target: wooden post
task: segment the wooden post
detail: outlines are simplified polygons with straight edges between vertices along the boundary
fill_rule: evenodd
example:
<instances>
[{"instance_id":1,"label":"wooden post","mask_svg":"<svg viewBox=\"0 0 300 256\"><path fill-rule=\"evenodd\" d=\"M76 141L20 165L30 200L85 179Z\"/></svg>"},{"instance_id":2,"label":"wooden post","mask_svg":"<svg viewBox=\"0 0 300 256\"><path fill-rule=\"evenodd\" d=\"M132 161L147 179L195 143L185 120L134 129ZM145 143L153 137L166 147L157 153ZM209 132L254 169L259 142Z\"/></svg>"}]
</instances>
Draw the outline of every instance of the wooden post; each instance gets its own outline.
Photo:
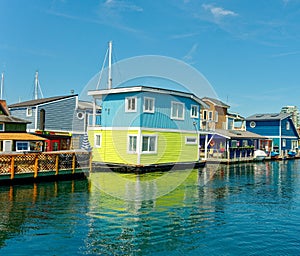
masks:
<instances>
[{"instance_id":1,"label":"wooden post","mask_svg":"<svg viewBox=\"0 0 300 256\"><path fill-rule=\"evenodd\" d=\"M92 160L93 156L91 151L89 154L90 154L89 159L89 171L91 174L92 170Z\"/></svg>"},{"instance_id":2,"label":"wooden post","mask_svg":"<svg viewBox=\"0 0 300 256\"><path fill-rule=\"evenodd\" d=\"M11 161L11 180L14 179L15 174L15 170L14 165L15 160L14 156L12 156Z\"/></svg>"},{"instance_id":3,"label":"wooden post","mask_svg":"<svg viewBox=\"0 0 300 256\"><path fill-rule=\"evenodd\" d=\"M59 171L59 155L57 154L55 158L55 175L58 175Z\"/></svg>"},{"instance_id":4,"label":"wooden post","mask_svg":"<svg viewBox=\"0 0 300 256\"><path fill-rule=\"evenodd\" d=\"M74 174L75 173L76 161L76 155L77 154L73 153L72 160L72 173Z\"/></svg>"},{"instance_id":5,"label":"wooden post","mask_svg":"<svg viewBox=\"0 0 300 256\"><path fill-rule=\"evenodd\" d=\"M37 178L38 174L38 156L35 157L34 172L34 178Z\"/></svg>"}]
</instances>

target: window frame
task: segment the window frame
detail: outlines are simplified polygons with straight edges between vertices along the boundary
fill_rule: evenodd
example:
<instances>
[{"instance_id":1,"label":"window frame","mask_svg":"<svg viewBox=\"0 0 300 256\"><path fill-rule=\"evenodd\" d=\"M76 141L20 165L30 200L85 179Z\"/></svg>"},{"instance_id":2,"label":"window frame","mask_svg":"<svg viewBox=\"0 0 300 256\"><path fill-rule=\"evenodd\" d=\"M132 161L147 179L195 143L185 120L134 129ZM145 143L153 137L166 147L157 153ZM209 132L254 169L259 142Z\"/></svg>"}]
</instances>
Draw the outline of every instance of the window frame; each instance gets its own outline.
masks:
<instances>
[{"instance_id":1,"label":"window frame","mask_svg":"<svg viewBox=\"0 0 300 256\"><path fill-rule=\"evenodd\" d=\"M126 97L125 100L125 112L137 112L137 97L133 96L131 97ZM129 109L129 106L132 107L132 103L129 103L133 100L135 101L134 105L134 109Z\"/></svg>"},{"instance_id":2,"label":"window frame","mask_svg":"<svg viewBox=\"0 0 300 256\"><path fill-rule=\"evenodd\" d=\"M171 101L171 119L178 120L184 120L185 114L185 104L181 102L175 101ZM173 113L174 105L181 106L182 106L182 117L178 116L178 108L177 109L176 113L177 115L175 116L173 116Z\"/></svg>"},{"instance_id":3,"label":"window frame","mask_svg":"<svg viewBox=\"0 0 300 256\"><path fill-rule=\"evenodd\" d=\"M286 130L290 130L290 123L287 119L286 124Z\"/></svg>"},{"instance_id":4,"label":"window frame","mask_svg":"<svg viewBox=\"0 0 300 256\"><path fill-rule=\"evenodd\" d=\"M26 116L29 117L33 115L33 108L31 107L27 107L26 110Z\"/></svg>"},{"instance_id":5,"label":"window frame","mask_svg":"<svg viewBox=\"0 0 300 256\"><path fill-rule=\"evenodd\" d=\"M102 134L98 133L94 134L94 147L97 148L101 148L102 144ZM99 142L98 144L98 139L97 139L99 135L100 139L99 137Z\"/></svg>"},{"instance_id":6,"label":"window frame","mask_svg":"<svg viewBox=\"0 0 300 256\"><path fill-rule=\"evenodd\" d=\"M286 139L282 139L282 147L285 148L286 146Z\"/></svg>"},{"instance_id":7,"label":"window frame","mask_svg":"<svg viewBox=\"0 0 300 256\"><path fill-rule=\"evenodd\" d=\"M215 114L214 120L215 118L215 122L218 122L219 118L218 111L215 111L214 115Z\"/></svg>"},{"instance_id":8,"label":"window frame","mask_svg":"<svg viewBox=\"0 0 300 256\"><path fill-rule=\"evenodd\" d=\"M144 97L143 106L143 112L148 113L154 113L155 111L155 98L151 97ZM146 101L152 101L152 109L146 109ZM148 102L148 106L149 108L149 104Z\"/></svg>"},{"instance_id":9,"label":"window frame","mask_svg":"<svg viewBox=\"0 0 300 256\"><path fill-rule=\"evenodd\" d=\"M198 143L197 137L193 136L185 136L185 144L188 145L197 145ZM190 139L195 139L195 141L193 142L189 142L188 140Z\"/></svg>"},{"instance_id":10,"label":"window frame","mask_svg":"<svg viewBox=\"0 0 300 256\"><path fill-rule=\"evenodd\" d=\"M193 105L192 103L191 108L190 112L191 110L190 114L191 118L199 118L199 106L197 105ZM194 111L192 110L196 108L196 115L193 114Z\"/></svg>"},{"instance_id":11,"label":"window frame","mask_svg":"<svg viewBox=\"0 0 300 256\"><path fill-rule=\"evenodd\" d=\"M156 154L157 152L158 136L159 135L153 134L142 134L141 143L142 141L141 149L141 153L144 154ZM154 145L154 150L149 150L150 148L151 138L155 138ZM143 150L144 142L144 138L145 138L148 137L147 148L147 150Z\"/></svg>"},{"instance_id":12,"label":"window frame","mask_svg":"<svg viewBox=\"0 0 300 256\"><path fill-rule=\"evenodd\" d=\"M16 141L16 152L19 152L30 151L30 143L27 141ZM18 149L18 146L21 144L26 144L27 146L26 150L25 148L23 149Z\"/></svg>"},{"instance_id":13,"label":"window frame","mask_svg":"<svg viewBox=\"0 0 300 256\"><path fill-rule=\"evenodd\" d=\"M213 121L213 111L208 111L208 119L206 120Z\"/></svg>"},{"instance_id":14,"label":"window frame","mask_svg":"<svg viewBox=\"0 0 300 256\"><path fill-rule=\"evenodd\" d=\"M128 136L127 152L130 154L136 154L137 152L138 147L137 142L137 137L139 136L131 134L129 135ZM135 138L135 149L133 149L134 144L133 146L132 143L131 138Z\"/></svg>"},{"instance_id":15,"label":"window frame","mask_svg":"<svg viewBox=\"0 0 300 256\"><path fill-rule=\"evenodd\" d=\"M5 123L0 123L0 131L5 131Z\"/></svg>"}]
</instances>

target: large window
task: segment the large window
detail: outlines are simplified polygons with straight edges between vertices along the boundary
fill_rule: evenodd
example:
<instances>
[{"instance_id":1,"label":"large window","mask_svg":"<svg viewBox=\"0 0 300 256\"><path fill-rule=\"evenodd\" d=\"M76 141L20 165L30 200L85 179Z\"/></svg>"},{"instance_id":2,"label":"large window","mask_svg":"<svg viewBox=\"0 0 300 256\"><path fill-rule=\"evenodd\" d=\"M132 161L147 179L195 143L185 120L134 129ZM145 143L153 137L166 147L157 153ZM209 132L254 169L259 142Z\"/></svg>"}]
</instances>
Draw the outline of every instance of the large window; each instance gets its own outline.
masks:
<instances>
[{"instance_id":1,"label":"large window","mask_svg":"<svg viewBox=\"0 0 300 256\"><path fill-rule=\"evenodd\" d=\"M143 135L142 140L142 152L145 153L155 153L157 149L157 136L155 135Z\"/></svg>"},{"instance_id":2,"label":"large window","mask_svg":"<svg viewBox=\"0 0 300 256\"><path fill-rule=\"evenodd\" d=\"M137 136L135 135L129 135L128 140L128 152L131 153L136 153L137 151Z\"/></svg>"},{"instance_id":3,"label":"large window","mask_svg":"<svg viewBox=\"0 0 300 256\"><path fill-rule=\"evenodd\" d=\"M136 112L137 110L137 98L135 97L129 97L125 99L125 112Z\"/></svg>"},{"instance_id":4,"label":"large window","mask_svg":"<svg viewBox=\"0 0 300 256\"><path fill-rule=\"evenodd\" d=\"M16 151L29 151L30 149L30 147L29 142L17 141L16 144Z\"/></svg>"},{"instance_id":5,"label":"large window","mask_svg":"<svg viewBox=\"0 0 300 256\"><path fill-rule=\"evenodd\" d=\"M94 140L95 139L94 143L96 148L100 148L101 146L102 139L101 134L95 134Z\"/></svg>"},{"instance_id":6,"label":"large window","mask_svg":"<svg viewBox=\"0 0 300 256\"><path fill-rule=\"evenodd\" d=\"M144 97L144 100L143 111L149 113L154 113L154 108L155 108L154 104L155 102L154 98Z\"/></svg>"},{"instance_id":7,"label":"large window","mask_svg":"<svg viewBox=\"0 0 300 256\"><path fill-rule=\"evenodd\" d=\"M184 120L184 104L179 102L172 102L171 109L171 118L173 119Z\"/></svg>"},{"instance_id":8,"label":"large window","mask_svg":"<svg viewBox=\"0 0 300 256\"><path fill-rule=\"evenodd\" d=\"M199 116L199 107L196 105L191 105L191 118L198 118Z\"/></svg>"}]
</instances>

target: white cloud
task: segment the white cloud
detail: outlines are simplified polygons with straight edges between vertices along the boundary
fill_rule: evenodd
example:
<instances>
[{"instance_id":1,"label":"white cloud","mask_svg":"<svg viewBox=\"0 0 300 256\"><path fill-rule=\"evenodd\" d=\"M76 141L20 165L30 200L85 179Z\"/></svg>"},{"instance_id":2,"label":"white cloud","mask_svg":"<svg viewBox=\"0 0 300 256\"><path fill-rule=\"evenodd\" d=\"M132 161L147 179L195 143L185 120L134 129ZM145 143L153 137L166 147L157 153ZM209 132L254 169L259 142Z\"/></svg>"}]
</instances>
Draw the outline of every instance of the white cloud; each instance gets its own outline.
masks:
<instances>
[{"instance_id":1,"label":"white cloud","mask_svg":"<svg viewBox=\"0 0 300 256\"><path fill-rule=\"evenodd\" d=\"M210 11L212 15L216 18L221 18L227 16L237 16L238 14L230 10L223 9L222 7L217 7L213 5L207 4L203 4L202 6L205 10Z\"/></svg>"},{"instance_id":2,"label":"white cloud","mask_svg":"<svg viewBox=\"0 0 300 256\"><path fill-rule=\"evenodd\" d=\"M128 2L117 0L106 0L106 2L104 4L106 8L113 9L116 11L128 11L143 12L143 8L134 4L132 4Z\"/></svg>"},{"instance_id":3,"label":"white cloud","mask_svg":"<svg viewBox=\"0 0 300 256\"><path fill-rule=\"evenodd\" d=\"M196 43L195 43L188 52L183 58L185 61L191 63L193 61L194 55L196 52L198 48L198 44Z\"/></svg>"}]
</instances>

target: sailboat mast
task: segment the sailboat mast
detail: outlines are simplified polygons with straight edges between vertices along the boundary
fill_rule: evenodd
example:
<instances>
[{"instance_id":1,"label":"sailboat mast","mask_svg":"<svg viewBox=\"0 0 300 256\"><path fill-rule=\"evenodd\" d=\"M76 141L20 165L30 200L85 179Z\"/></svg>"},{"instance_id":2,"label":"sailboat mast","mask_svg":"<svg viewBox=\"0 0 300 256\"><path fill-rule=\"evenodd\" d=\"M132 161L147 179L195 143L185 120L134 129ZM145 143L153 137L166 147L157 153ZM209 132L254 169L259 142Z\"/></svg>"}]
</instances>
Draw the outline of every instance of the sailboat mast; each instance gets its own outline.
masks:
<instances>
[{"instance_id":1,"label":"sailboat mast","mask_svg":"<svg viewBox=\"0 0 300 256\"><path fill-rule=\"evenodd\" d=\"M0 95L1 93L0 97L1 95L1 99L3 99L3 95L4 83L4 74L2 71L1 78L1 90Z\"/></svg>"},{"instance_id":2,"label":"sailboat mast","mask_svg":"<svg viewBox=\"0 0 300 256\"><path fill-rule=\"evenodd\" d=\"M35 91L35 95L34 99L37 100L38 98L38 71L36 71L35 78L35 88L34 93Z\"/></svg>"},{"instance_id":3,"label":"sailboat mast","mask_svg":"<svg viewBox=\"0 0 300 256\"><path fill-rule=\"evenodd\" d=\"M112 87L112 66L111 68L112 62L112 41L109 41L109 52L108 67L108 89L111 89Z\"/></svg>"}]
</instances>

